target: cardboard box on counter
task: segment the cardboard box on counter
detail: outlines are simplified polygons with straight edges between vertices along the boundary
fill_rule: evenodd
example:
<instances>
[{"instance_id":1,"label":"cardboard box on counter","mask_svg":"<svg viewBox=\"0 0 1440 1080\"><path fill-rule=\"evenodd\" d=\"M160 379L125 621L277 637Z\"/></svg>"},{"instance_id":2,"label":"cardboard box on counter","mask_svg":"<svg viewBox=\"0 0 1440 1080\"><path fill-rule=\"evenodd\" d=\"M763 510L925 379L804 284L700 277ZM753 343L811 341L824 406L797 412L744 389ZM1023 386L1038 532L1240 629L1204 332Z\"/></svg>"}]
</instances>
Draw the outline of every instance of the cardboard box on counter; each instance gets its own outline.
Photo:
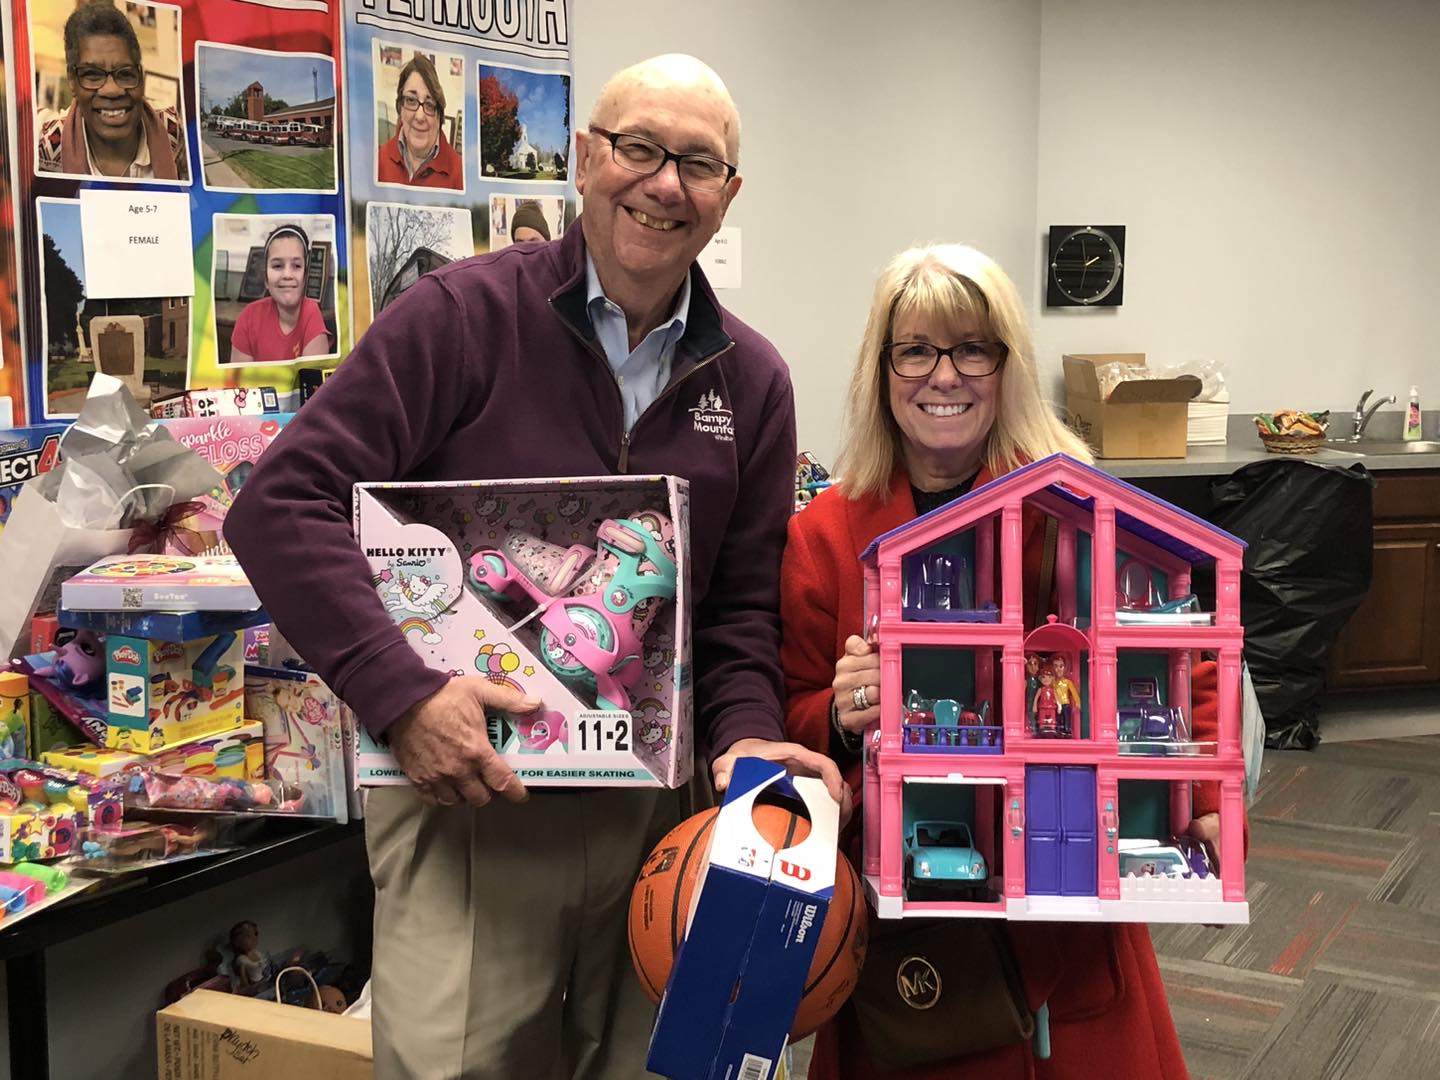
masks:
<instances>
[{"instance_id":1,"label":"cardboard box on counter","mask_svg":"<svg viewBox=\"0 0 1440 1080\"><path fill-rule=\"evenodd\" d=\"M1108 395L1103 394L1097 369L1106 364L1118 363L1139 367L1145 366L1145 353L1117 354L1066 354L1063 358L1067 408L1071 425L1101 458L1180 458L1186 455L1188 410L1187 403L1201 391L1201 380L1193 374L1164 379L1128 379L1117 384Z\"/></svg>"},{"instance_id":2,"label":"cardboard box on counter","mask_svg":"<svg viewBox=\"0 0 1440 1080\"><path fill-rule=\"evenodd\" d=\"M368 1021L232 994L199 989L156 1014L158 1080L248 1080L264 1076L265 1080L372 1080L374 1074L371 1027Z\"/></svg>"}]
</instances>

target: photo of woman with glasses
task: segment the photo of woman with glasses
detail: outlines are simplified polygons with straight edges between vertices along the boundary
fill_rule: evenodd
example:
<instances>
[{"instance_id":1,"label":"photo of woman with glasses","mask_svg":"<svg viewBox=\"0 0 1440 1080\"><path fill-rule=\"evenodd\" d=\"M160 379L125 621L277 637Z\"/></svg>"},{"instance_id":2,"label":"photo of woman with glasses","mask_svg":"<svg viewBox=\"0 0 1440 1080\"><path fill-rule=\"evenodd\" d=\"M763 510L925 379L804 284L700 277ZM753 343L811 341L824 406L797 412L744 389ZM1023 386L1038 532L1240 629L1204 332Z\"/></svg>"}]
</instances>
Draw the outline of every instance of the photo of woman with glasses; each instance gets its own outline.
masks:
<instances>
[{"instance_id":1,"label":"photo of woman with glasses","mask_svg":"<svg viewBox=\"0 0 1440 1080\"><path fill-rule=\"evenodd\" d=\"M397 122L394 137L380 145L377 167L377 182L422 187L462 190L464 182L462 160L445 135L446 95L434 63L418 51L399 72L395 102Z\"/></svg>"},{"instance_id":2,"label":"photo of woman with glasses","mask_svg":"<svg viewBox=\"0 0 1440 1080\"><path fill-rule=\"evenodd\" d=\"M130 16L107 4L93 3L75 9L65 21L61 35L70 106L63 114L37 118L37 172L120 179L189 182L184 123L176 108L156 107L147 100L145 66L133 18L139 19L150 13L137 8ZM174 20L177 52L172 65L178 73L178 13L168 7L154 14ZM44 59L37 48L37 73Z\"/></svg>"}]
</instances>

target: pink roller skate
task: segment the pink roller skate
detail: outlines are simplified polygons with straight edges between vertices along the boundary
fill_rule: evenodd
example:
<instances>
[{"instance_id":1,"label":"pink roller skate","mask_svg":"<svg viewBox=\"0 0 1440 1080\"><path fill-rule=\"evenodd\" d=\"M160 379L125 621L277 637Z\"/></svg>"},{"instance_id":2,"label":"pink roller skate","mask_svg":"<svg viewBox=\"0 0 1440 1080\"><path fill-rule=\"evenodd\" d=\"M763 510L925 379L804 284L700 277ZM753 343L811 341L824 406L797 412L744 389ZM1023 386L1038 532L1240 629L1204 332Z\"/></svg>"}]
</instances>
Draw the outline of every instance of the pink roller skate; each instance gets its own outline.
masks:
<instances>
[{"instance_id":1,"label":"pink roller skate","mask_svg":"<svg viewBox=\"0 0 1440 1080\"><path fill-rule=\"evenodd\" d=\"M523 531L513 531L508 534L502 544L503 550L485 549L477 551L470 558L470 582L483 595L494 599L522 603L529 599L540 605L569 590L595 559L595 550L579 544L566 548L549 543Z\"/></svg>"},{"instance_id":2,"label":"pink roller skate","mask_svg":"<svg viewBox=\"0 0 1440 1080\"><path fill-rule=\"evenodd\" d=\"M471 555L470 580L483 594L520 600L528 597L541 607L540 658L557 676L588 688L594 686L599 708L630 711L631 692L643 676L643 638L664 600L675 598L676 583L673 524L664 515L647 510L628 519L606 519L598 528L599 555L581 578L575 568L585 569L579 553L590 550L579 546L564 550L526 536L512 554L488 549ZM524 541L546 548L544 564L555 568L543 584L536 581L518 556L534 549ZM554 595L564 590L558 582L570 586L567 595Z\"/></svg>"}]
</instances>

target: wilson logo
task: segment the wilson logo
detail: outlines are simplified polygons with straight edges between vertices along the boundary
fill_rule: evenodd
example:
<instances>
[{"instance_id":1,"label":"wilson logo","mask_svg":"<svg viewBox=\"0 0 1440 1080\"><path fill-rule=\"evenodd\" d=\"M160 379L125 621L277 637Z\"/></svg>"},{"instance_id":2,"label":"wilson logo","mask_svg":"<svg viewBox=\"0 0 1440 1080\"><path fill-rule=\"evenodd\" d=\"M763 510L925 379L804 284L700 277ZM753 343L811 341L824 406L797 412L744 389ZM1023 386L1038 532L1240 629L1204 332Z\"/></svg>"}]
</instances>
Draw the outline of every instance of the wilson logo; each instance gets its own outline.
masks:
<instances>
[{"instance_id":1,"label":"wilson logo","mask_svg":"<svg viewBox=\"0 0 1440 1080\"><path fill-rule=\"evenodd\" d=\"M690 409L694 430L698 432L709 434L719 441L734 441L733 413L723 405L722 400L716 391L712 389L701 393L696 406Z\"/></svg>"},{"instance_id":2,"label":"wilson logo","mask_svg":"<svg viewBox=\"0 0 1440 1080\"><path fill-rule=\"evenodd\" d=\"M137 650L127 644L114 650L111 656L112 661L118 664L137 666L141 663L141 658Z\"/></svg>"},{"instance_id":3,"label":"wilson logo","mask_svg":"<svg viewBox=\"0 0 1440 1080\"><path fill-rule=\"evenodd\" d=\"M818 905L810 904L804 907L795 937L795 941L799 943L804 941L807 933L813 925L818 912Z\"/></svg>"},{"instance_id":4,"label":"wilson logo","mask_svg":"<svg viewBox=\"0 0 1440 1080\"><path fill-rule=\"evenodd\" d=\"M799 881L809 881L812 875L809 868L790 863L782 859L779 864L780 872Z\"/></svg>"}]
</instances>

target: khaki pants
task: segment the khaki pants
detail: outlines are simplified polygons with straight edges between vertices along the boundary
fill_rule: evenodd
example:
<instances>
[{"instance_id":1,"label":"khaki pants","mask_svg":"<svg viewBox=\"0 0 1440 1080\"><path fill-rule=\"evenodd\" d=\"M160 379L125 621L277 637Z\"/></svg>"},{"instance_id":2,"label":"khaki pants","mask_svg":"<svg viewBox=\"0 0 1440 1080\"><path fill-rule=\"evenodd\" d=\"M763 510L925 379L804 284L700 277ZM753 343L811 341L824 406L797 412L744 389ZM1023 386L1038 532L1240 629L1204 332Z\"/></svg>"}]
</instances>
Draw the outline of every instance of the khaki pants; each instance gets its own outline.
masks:
<instances>
[{"instance_id":1,"label":"khaki pants","mask_svg":"<svg viewBox=\"0 0 1440 1080\"><path fill-rule=\"evenodd\" d=\"M688 808L683 792L655 790L533 791L528 803L517 805L498 800L483 808L427 806L407 786L373 789L366 804L367 847L376 893L373 982L374 1051L376 1080L635 1080L646 1075L644 1063L655 1012L632 969L627 945L627 910L631 889L645 856Z\"/></svg>"}]
</instances>

